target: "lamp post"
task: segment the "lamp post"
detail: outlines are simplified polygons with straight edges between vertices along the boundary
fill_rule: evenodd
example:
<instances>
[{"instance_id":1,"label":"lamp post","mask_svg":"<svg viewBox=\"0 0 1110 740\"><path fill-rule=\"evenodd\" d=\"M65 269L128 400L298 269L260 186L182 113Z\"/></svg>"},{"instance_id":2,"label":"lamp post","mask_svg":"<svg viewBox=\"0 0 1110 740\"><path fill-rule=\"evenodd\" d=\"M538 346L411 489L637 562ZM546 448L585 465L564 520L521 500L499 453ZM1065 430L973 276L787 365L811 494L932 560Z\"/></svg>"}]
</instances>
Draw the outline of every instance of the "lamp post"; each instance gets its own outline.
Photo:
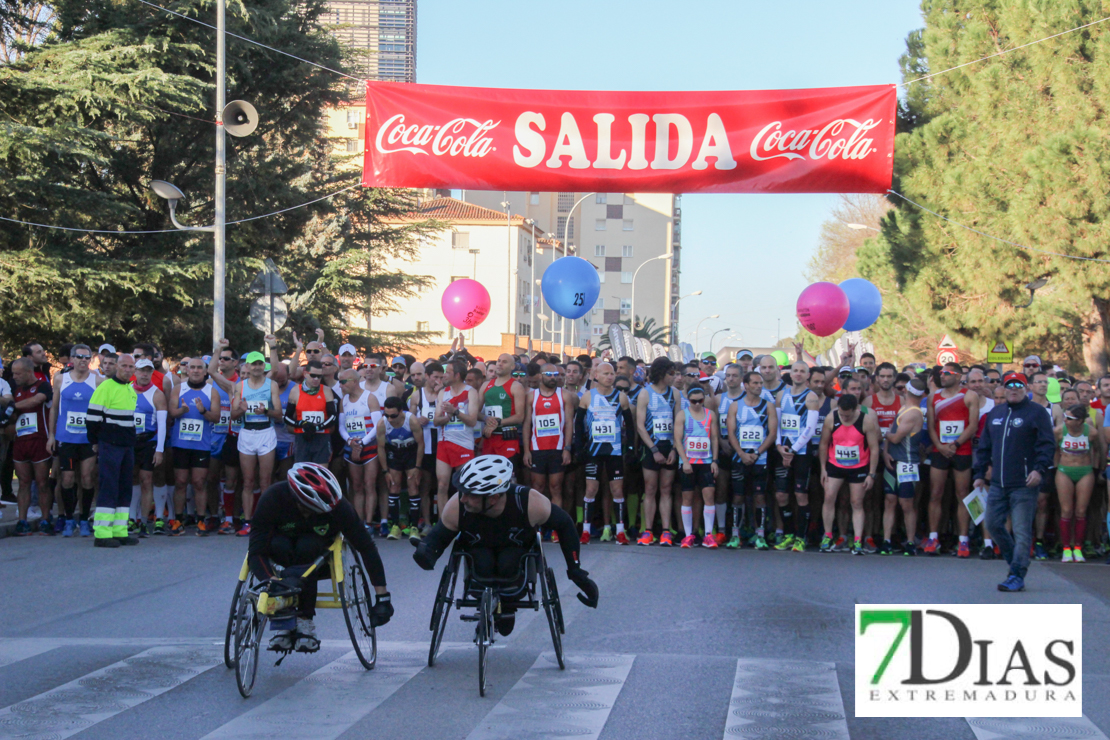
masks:
<instances>
[{"instance_id":1,"label":"lamp post","mask_svg":"<svg viewBox=\"0 0 1110 740\"><path fill-rule=\"evenodd\" d=\"M510 202L506 200L501 202L502 207L506 209L507 227L507 258L506 262L507 280L507 333L513 334L512 321L512 305L511 301L512 285L512 231Z\"/></svg>"},{"instance_id":2,"label":"lamp post","mask_svg":"<svg viewBox=\"0 0 1110 740\"><path fill-rule=\"evenodd\" d=\"M569 255L569 248L568 239L569 225L575 210L585 199L592 195L596 195L596 191L585 194L574 203L567 216L564 226L563 242L564 250L564 255ZM566 318L562 317L560 333L561 344L563 348L563 352L565 355L566 341Z\"/></svg>"},{"instance_id":3,"label":"lamp post","mask_svg":"<svg viewBox=\"0 0 1110 740\"><path fill-rule=\"evenodd\" d=\"M635 324L636 320L635 305L635 284L640 270L649 263L656 260L667 259L672 255L666 254L662 254L644 261L636 270L634 273L631 286L631 317L630 322L633 337L635 337Z\"/></svg>"},{"instance_id":4,"label":"lamp post","mask_svg":"<svg viewBox=\"0 0 1110 740\"><path fill-rule=\"evenodd\" d=\"M1028 304L1016 305L1013 307L1018 308L1025 308L1032 305L1034 298L1035 291L1043 287L1047 284L1048 280L1047 278L1040 278L1024 286L1030 291L1030 298Z\"/></svg>"},{"instance_id":5,"label":"lamp post","mask_svg":"<svg viewBox=\"0 0 1110 740\"><path fill-rule=\"evenodd\" d=\"M732 330L729 328L723 328L725 329L720 329L714 332L711 336L709 347L709 351L712 352L713 344L715 338L719 333L724 332L728 332Z\"/></svg>"},{"instance_id":6,"label":"lamp post","mask_svg":"<svg viewBox=\"0 0 1110 740\"><path fill-rule=\"evenodd\" d=\"M699 296L703 293L700 289L691 293L681 297L674 301L671 307L671 312L670 316L671 324L671 331L672 343L677 343L677 336L678 338L677 328L676 311L678 303L682 300L689 297Z\"/></svg>"},{"instance_id":7,"label":"lamp post","mask_svg":"<svg viewBox=\"0 0 1110 740\"><path fill-rule=\"evenodd\" d=\"M882 233L880 229L868 225L856 223L849 223L845 225L849 228L855 230L862 230L867 229Z\"/></svg>"},{"instance_id":8,"label":"lamp post","mask_svg":"<svg viewBox=\"0 0 1110 740\"><path fill-rule=\"evenodd\" d=\"M698 324L695 330L695 341L694 343L695 351L696 353L699 345L698 339L700 332L700 327L702 323L706 320L711 319L716 319L720 317L719 313L714 315L708 316L702 319Z\"/></svg>"},{"instance_id":9,"label":"lamp post","mask_svg":"<svg viewBox=\"0 0 1110 740\"><path fill-rule=\"evenodd\" d=\"M530 262L531 272L528 297L529 305L529 335L532 336L533 328L535 323L534 319L536 308L534 299L535 269L536 246L535 235L535 219L527 218L524 223L529 224L531 232Z\"/></svg>"}]
</instances>

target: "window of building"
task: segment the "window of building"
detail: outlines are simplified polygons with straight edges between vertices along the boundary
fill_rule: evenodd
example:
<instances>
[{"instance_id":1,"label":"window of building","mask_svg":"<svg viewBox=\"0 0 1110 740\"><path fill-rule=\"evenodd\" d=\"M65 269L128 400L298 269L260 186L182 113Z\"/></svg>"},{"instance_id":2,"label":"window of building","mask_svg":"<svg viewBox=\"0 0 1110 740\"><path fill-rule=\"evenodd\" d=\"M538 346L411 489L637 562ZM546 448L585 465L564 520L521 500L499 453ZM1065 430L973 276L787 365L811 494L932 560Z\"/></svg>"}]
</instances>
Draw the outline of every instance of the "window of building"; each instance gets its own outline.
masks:
<instances>
[{"instance_id":1,"label":"window of building","mask_svg":"<svg viewBox=\"0 0 1110 740\"><path fill-rule=\"evenodd\" d=\"M600 283L605 284L606 272L602 270L598 270L599 278Z\"/></svg>"},{"instance_id":2,"label":"window of building","mask_svg":"<svg viewBox=\"0 0 1110 740\"><path fill-rule=\"evenodd\" d=\"M429 322L425 321L416 321L416 331L421 332L425 332L430 331L430 327Z\"/></svg>"},{"instance_id":3,"label":"window of building","mask_svg":"<svg viewBox=\"0 0 1110 740\"><path fill-rule=\"evenodd\" d=\"M592 328L592 335L596 337L605 335L605 325L593 325Z\"/></svg>"},{"instance_id":4,"label":"window of building","mask_svg":"<svg viewBox=\"0 0 1110 740\"><path fill-rule=\"evenodd\" d=\"M631 310L631 299L621 299L620 311L622 315L626 315L630 314Z\"/></svg>"},{"instance_id":5,"label":"window of building","mask_svg":"<svg viewBox=\"0 0 1110 740\"><path fill-rule=\"evenodd\" d=\"M575 233L574 228L574 217L559 216L557 220L557 228L556 239L563 240L565 235L565 239L570 243L574 238Z\"/></svg>"},{"instance_id":6,"label":"window of building","mask_svg":"<svg viewBox=\"0 0 1110 740\"><path fill-rule=\"evenodd\" d=\"M596 193L595 196L595 204L606 204L606 194L602 193Z\"/></svg>"},{"instance_id":7,"label":"window of building","mask_svg":"<svg viewBox=\"0 0 1110 740\"><path fill-rule=\"evenodd\" d=\"M455 249L469 249L469 232L457 232L452 232L452 247Z\"/></svg>"},{"instance_id":8,"label":"window of building","mask_svg":"<svg viewBox=\"0 0 1110 740\"><path fill-rule=\"evenodd\" d=\"M595 245L595 257L604 257L606 253L605 245Z\"/></svg>"},{"instance_id":9,"label":"window of building","mask_svg":"<svg viewBox=\"0 0 1110 740\"><path fill-rule=\"evenodd\" d=\"M539 205L539 201L540 195L538 192L530 192L530 205Z\"/></svg>"},{"instance_id":10,"label":"window of building","mask_svg":"<svg viewBox=\"0 0 1110 740\"><path fill-rule=\"evenodd\" d=\"M456 281L466 279L470 279L470 277L466 275L462 276L451 276L450 281L452 283Z\"/></svg>"},{"instance_id":11,"label":"window of building","mask_svg":"<svg viewBox=\"0 0 1110 740\"><path fill-rule=\"evenodd\" d=\"M599 297L595 303L593 309L595 311L604 311L604 297Z\"/></svg>"},{"instance_id":12,"label":"window of building","mask_svg":"<svg viewBox=\"0 0 1110 740\"><path fill-rule=\"evenodd\" d=\"M621 282L624 284L631 284L633 280L633 273L630 271L623 271L621 274Z\"/></svg>"},{"instance_id":13,"label":"window of building","mask_svg":"<svg viewBox=\"0 0 1110 740\"><path fill-rule=\"evenodd\" d=\"M595 219L595 231L606 231L606 219Z\"/></svg>"},{"instance_id":14,"label":"window of building","mask_svg":"<svg viewBox=\"0 0 1110 740\"><path fill-rule=\"evenodd\" d=\"M623 219L623 225L622 227L623 231L633 231L633 219Z\"/></svg>"},{"instance_id":15,"label":"window of building","mask_svg":"<svg viewBox=\"0 0 1110 740\"><path fill-rule=\"evenodd\" d=\"M346 113L347 123L348 129L357 129L361 118L359 109L348 109Z\"/></svg>"},{"instance_id":16,"label":"window of building","mask_svg":"<svg viewBox=\"0 0 1110 740\"><path fill-rule=\"evenodd\" d=\"M622 257L626 258L630 258L634 256L634 250L632 245L622 245Z\"/></svg>"},{"instance_id":17,"label":"window of building","mask_svg":"<svg viewBox=\"0 0 1110 740\"><path fill-rule=\"evenodd\" d=\"M575 201L575 193L571 192L559 192L557 202L558 212L563 213L570 211Z\"/></svg>"},{"instance_id":18,"label":"window of building","mask_svg":"<svg viewBox=\"0 0 1110 740\"><path fill-rule=\"evenodd\" d=\"M346 139L346 151L349 153L355 153L359 152L359 140L356 138Z\"/></svg>"},{"instance_id":19,"label":"window of building","mask_svg":"<svg viewBox=\"0 0 1110 740\"><path fill-rule=\"evenodd\" d=\"M623 219L623 205L617 204L619 205L606 205L606 218L611 219Z\"/></svg>"},{"instance_id":20,"label":"window of building","mask_svg":"<svg viewBox=\"0 0 1110 740\"><path fill-rule=\"evenodd\" d=\"M522 336L530 336L530 325L522 323L518 327L518 334Z\"/></svg>"}]
</instances>

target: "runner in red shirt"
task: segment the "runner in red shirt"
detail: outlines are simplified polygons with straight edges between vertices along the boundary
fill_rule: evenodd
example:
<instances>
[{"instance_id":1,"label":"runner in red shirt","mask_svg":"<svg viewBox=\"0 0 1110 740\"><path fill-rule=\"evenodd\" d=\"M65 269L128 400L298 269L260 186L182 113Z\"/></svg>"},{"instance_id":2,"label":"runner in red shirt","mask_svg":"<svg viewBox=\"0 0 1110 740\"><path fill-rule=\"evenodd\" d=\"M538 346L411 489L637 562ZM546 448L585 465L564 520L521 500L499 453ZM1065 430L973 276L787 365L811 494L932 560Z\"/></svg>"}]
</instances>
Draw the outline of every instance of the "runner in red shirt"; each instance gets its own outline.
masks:
<instances>
[{"instance_id":1,"label":"runner in red shirt","mask_svg":"<svg viewBox=\"0 0 1110 740\"><path fill-rule=\"evenodd\" d=\"M957 519L959 540L957 558L970 558L969 533L970 515L963 503L971 488L972 442L978 428L980 399L974 391L959 388L963 372L957 363L947 363L940 371L940 389L930 397L927 417L930 437L934 448L931 456L929 516L930 534L923 544L923 550L928 555L938 555L938 532L942 511L942 502L949 469L953 471L957 505Z\"/></svg>"},{"instance_id":2,"label":"runner in red shirt","mask_svg":"<svg viewBox=\"0 0 1110 740\"><path fill-rule=\"evenodd\" d=\"M48 432L46 409L53 396L53 390L49 381L36 371L35 363L32 357L24 357L12 362L15 437L13 448L14 469L20 483L17 501L18 519L15 535L26 535L32 533L27 519L30 505L32 476L37 484L42 518L39 525L39 533L49 535L55 534L50 514L53 503L53 492L48 485L48 476L52 457L46 447Z\"/></svg>"}]
</instances>

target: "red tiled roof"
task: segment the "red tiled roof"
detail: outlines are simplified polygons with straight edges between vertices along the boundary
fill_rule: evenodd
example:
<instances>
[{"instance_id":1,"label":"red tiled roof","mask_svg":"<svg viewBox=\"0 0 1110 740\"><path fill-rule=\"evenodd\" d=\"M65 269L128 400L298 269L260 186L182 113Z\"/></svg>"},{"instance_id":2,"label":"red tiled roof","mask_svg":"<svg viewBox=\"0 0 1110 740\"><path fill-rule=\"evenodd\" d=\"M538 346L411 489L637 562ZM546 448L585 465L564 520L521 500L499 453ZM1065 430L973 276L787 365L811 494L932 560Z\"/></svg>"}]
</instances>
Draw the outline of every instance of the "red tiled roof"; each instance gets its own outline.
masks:
<instances>
[{"instance_id":1,"label":"red tiled roof","mask_svg":"<svg viewBox=\"0 0 1110 740\"><path fill-rule=\"evenodd\" d=\"M421 203L419 211L421 216L427 218L432 218L447 221L464 221L468 222L483 221L502 223L506 222L506 214L502 212L468 203L450 197L441 197ZM524 222L524 217L513 213L511 217L513 224L520 224Z\"/></svg>"}]
</instances>

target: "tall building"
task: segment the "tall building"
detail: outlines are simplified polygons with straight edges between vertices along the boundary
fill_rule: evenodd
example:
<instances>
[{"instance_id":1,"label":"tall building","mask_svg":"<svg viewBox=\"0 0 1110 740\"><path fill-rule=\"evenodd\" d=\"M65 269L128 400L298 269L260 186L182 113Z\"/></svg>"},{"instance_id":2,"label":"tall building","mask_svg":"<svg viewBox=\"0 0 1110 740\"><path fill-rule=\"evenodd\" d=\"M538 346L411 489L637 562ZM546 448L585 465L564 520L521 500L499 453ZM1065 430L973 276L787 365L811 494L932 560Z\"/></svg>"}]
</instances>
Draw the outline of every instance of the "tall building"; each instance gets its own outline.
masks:
<instances>
[{"instance_id":1,"label":"tall building","mask_svg":"<svg viewBox=\"0 0 1110 740\"><path fill-rule=\"evenodd\" d=\"M333 27L333 33L340 41L366 55L365 66L362 71L367 79L410 83L416 81L416 0L331 0L328 4L328 15L321 20Z\"/></svg>"},{"instance_id":2,"label":"tall building","mask_svg":"<svg viewBox=\"0 0 1110 740\"><path fill-rule=\"evenodd\" d=\"M593 311L577 322L567 322L566 343L581 346L590 338L596 347L606 332L607 324L630 320L634 302L637 321L659 331L677 321L677 309L673 303L678 298L681 254L681 195L649 193L606 193L469 191L462 193L464 201L505 213L505 201L513 213L535 221L538 227L548 228L561 243L565 238L569 253L590 261L598 271L601 282L601 294ZM541 322L532 337L544 341L562 342L561 321L549 330ZM541 299L538 313L551 314ZM661 343L671 342L668 335Z\"/></svg>"}]
</instances>

